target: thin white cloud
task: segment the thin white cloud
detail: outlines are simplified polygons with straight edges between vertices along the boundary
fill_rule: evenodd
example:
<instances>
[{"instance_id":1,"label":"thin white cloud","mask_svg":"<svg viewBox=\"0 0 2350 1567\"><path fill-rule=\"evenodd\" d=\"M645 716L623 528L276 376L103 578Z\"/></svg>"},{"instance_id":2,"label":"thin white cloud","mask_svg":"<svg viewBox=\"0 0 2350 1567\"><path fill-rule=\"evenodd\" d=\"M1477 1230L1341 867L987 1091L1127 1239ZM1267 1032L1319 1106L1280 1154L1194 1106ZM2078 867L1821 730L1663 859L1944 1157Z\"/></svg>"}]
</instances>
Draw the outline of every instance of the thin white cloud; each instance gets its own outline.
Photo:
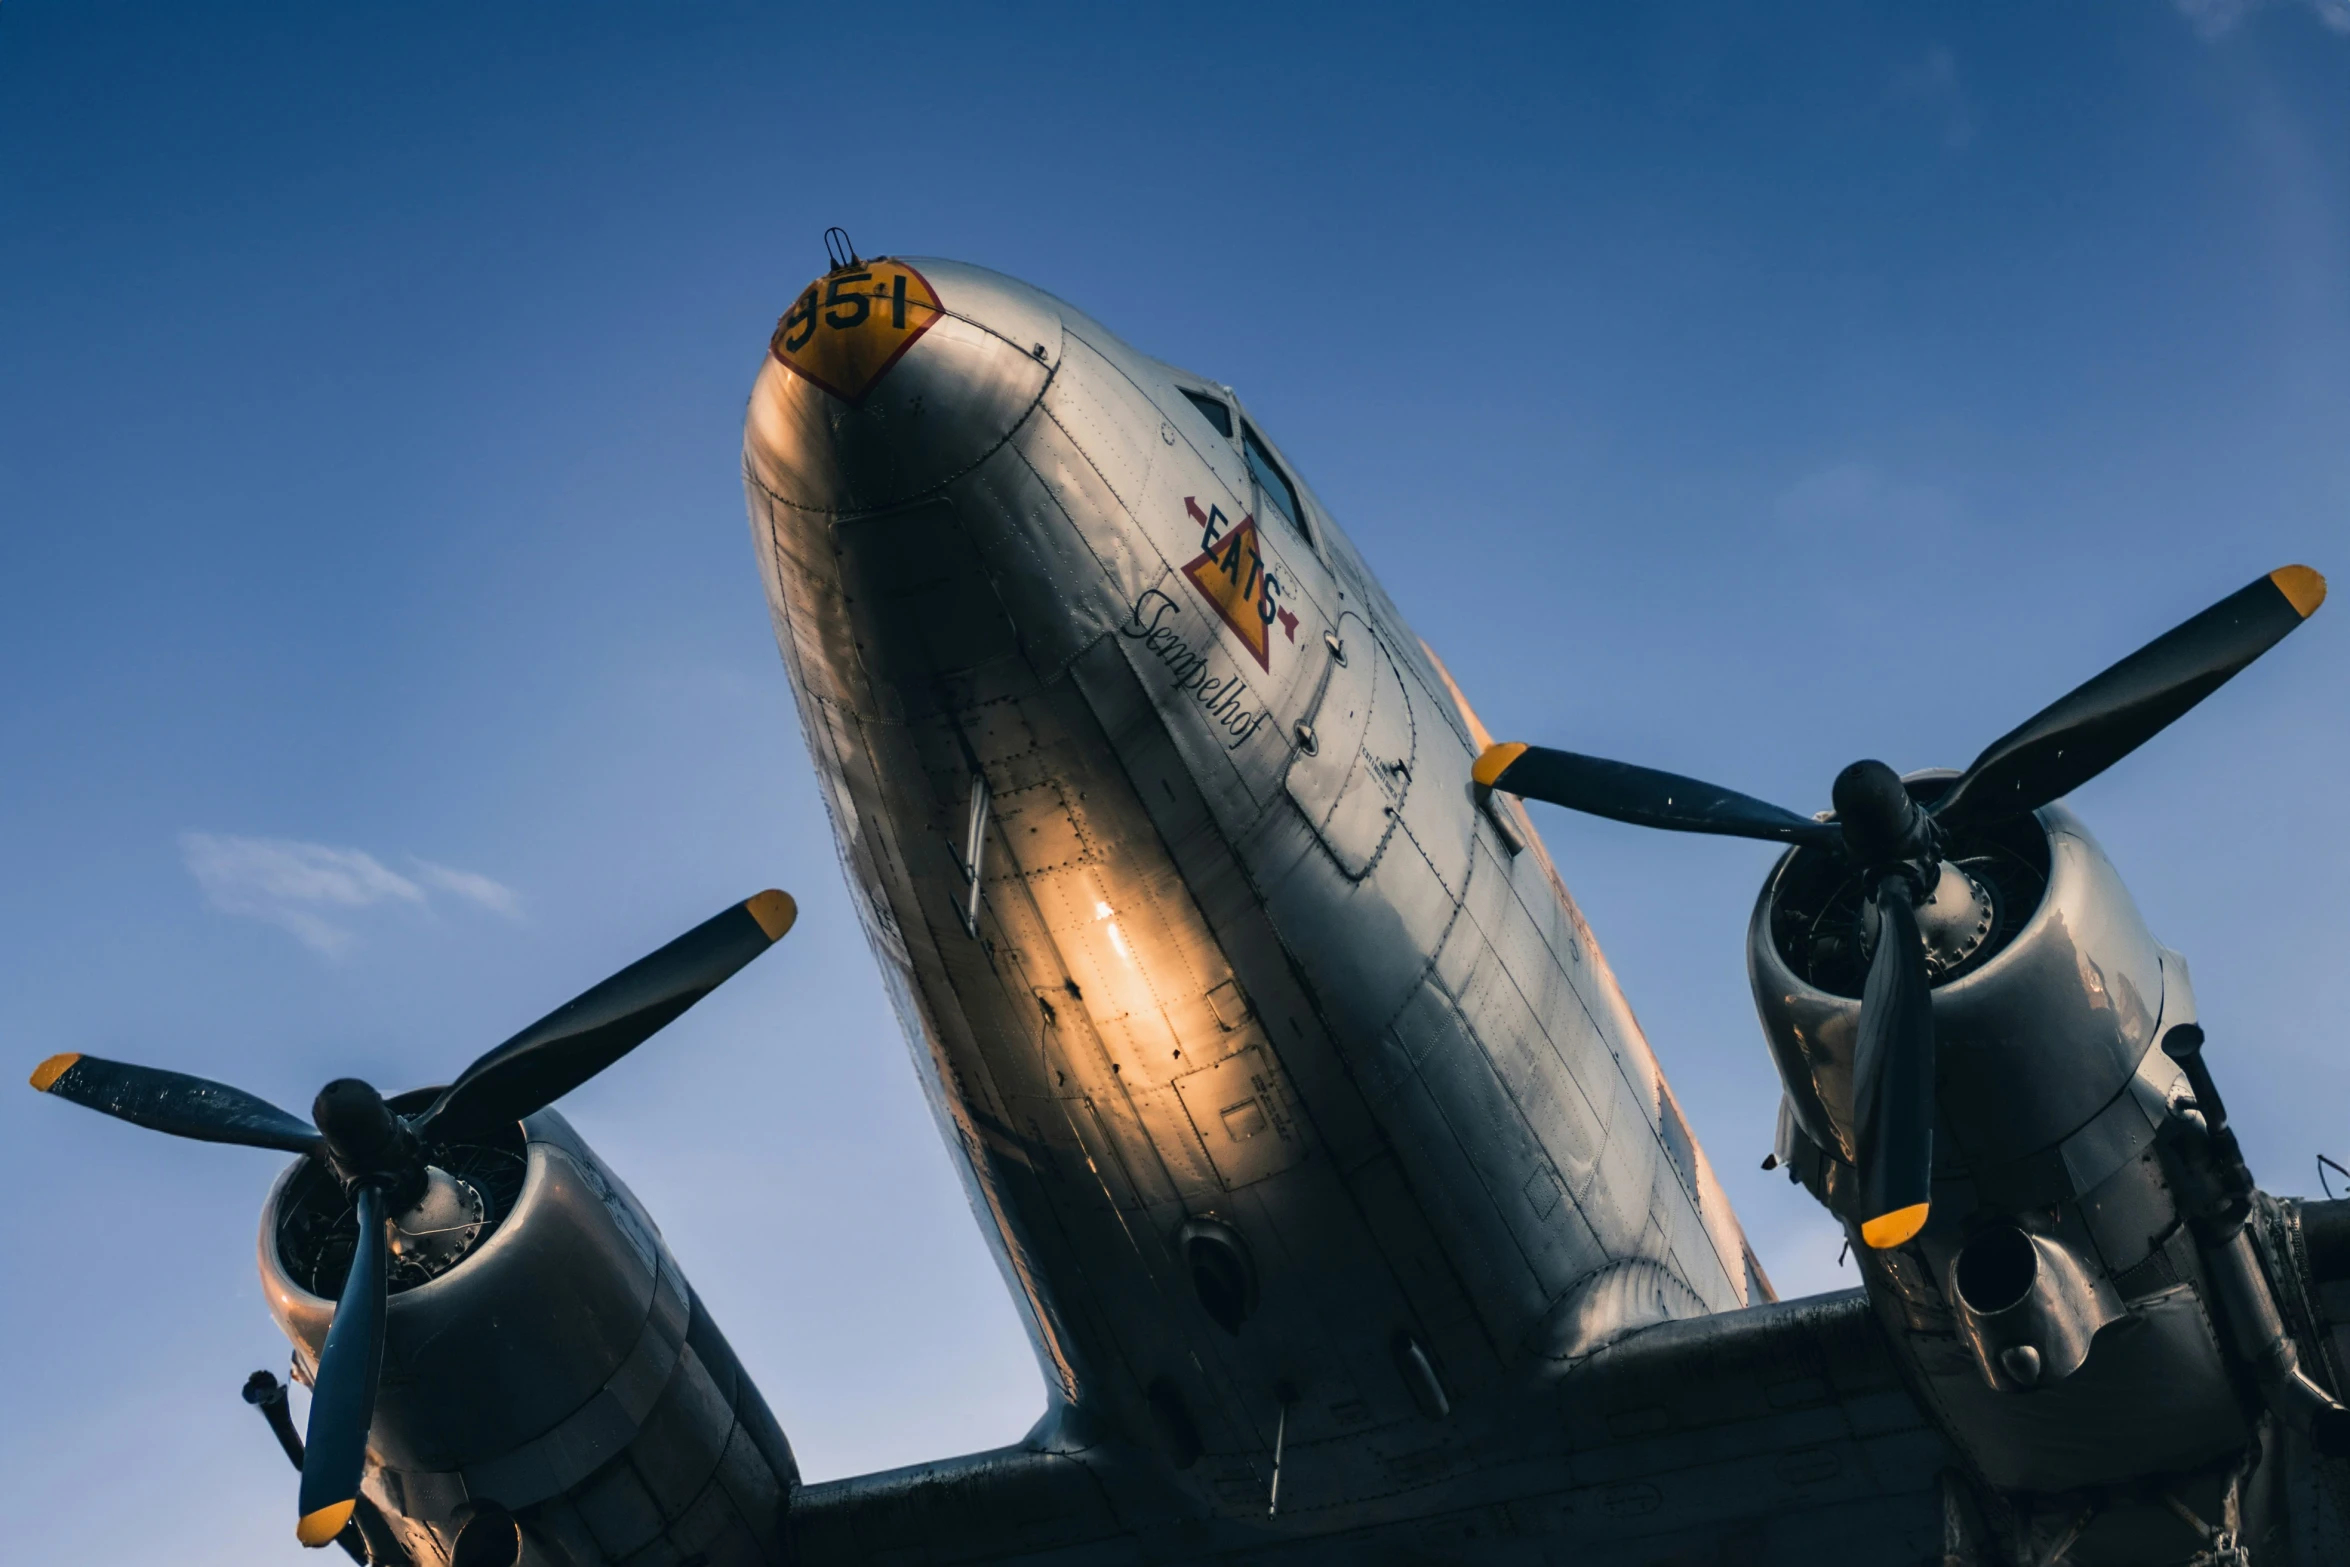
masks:
<instances>
[{"instance_id":1,"label":"thin white cloud","mask_svg":"<svg viewBox=\"0 0 2350 1567\"><path fill-rule=\"evenodd\" d=\"M2285 3L2298 3L2311 13L2325 28L2350 37L2350 0L2173 0L2178 11L2205 40L2216 40L2231 34L2254 13Z\"/></svg>"},{"instance_id":2,"label":"thin white cloud","mask_svg":"<svg viewBox=\"0 0 2350 1567\"><path fill-rule=\"evenodd\" d=\"M417 879L433 889L446 892L491 911L512 918L519 917L520 910L516 892L487 876L411 857Z\"/></svg>"},{"instance_id":3,"label":"thin white cloud","mask_svg":"<svg viewBox=\"0 0 2350 1567\"><path fill-rule=\"evenodd\" d=\"M313 949L333 957L348 951L356 936L344 920L353 913L386 905L428 908L436 891L513 918L519 913L515 892L486 876L416 859L414 878L395 872L363 850L290 840L190 832L181 836L182 859L210 903L223 912L276 924Z\"/></svg>"}]
</instances>

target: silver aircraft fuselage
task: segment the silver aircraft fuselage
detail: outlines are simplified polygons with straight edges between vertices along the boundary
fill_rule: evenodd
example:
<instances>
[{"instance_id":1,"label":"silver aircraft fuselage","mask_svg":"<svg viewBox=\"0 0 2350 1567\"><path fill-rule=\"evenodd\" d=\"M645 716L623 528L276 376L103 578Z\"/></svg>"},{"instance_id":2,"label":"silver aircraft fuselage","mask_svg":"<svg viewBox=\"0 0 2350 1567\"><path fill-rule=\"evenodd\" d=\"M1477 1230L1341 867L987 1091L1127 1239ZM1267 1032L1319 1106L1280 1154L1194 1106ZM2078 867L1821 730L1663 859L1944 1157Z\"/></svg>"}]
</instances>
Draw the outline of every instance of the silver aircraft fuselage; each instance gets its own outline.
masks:
<instances>
[{"instance_id":1,"label":"silver aircraft fuselage","mask_svg":"<svg viewBox=\"0 0 2350 1567\"><path fill-rule=\"evenodd\" d=\"M1375 1524L1480 1463L1480 1420L1439 1418L1454 1406L1489 1409L1635 1327L1769 1300L1770 1290L1605 961L1517 803L1472 788L1480 726L1317 499L1228 389L1143 355L1071 307L1003 276L954 262L881 260L820 278L782 324L750 399L744 456L751 521L774 621L851 887L926 1088L1024 1313L1051 1392L1044 1436L1135 1443L1204 1514L1264 1520L1280 1450L1279 1532Z\"/></svg>"}]
</instances>

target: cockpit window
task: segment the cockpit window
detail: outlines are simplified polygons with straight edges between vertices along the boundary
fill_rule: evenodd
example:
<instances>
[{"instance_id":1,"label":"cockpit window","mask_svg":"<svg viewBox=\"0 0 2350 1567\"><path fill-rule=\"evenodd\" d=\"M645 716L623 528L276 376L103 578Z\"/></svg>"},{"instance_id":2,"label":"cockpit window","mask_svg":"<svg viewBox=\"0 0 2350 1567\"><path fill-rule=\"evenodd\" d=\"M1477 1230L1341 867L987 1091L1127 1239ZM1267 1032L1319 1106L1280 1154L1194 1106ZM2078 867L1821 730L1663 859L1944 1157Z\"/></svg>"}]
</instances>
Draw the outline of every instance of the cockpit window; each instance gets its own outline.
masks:
<instances>
[{"instance_id":1,"label":"cockpit window","mask_svg":"<svg viewBox=\"0 0 2350 1567\"><path fill-rule=\"evenodd\" d=\"M1293 486L1269 453L1255 430L1244 422L1242 427L1244 447L1248 463L1267 502L1282 513L1288 522L1302 534L1307 531L1300 502Z\"/></svg>"},{"instance_id":2,"label":"cockpit window","mask_svg":"<svg viewBox=\"0 0 2350 1567\"><path fill-rule=\"evenodd\" d=\"M1232 417L1229 409L1223 401L1205 394L1185 390L1183 394L1221 435L1229 439L1233 432Z\"/></svg>"}]
</instances>

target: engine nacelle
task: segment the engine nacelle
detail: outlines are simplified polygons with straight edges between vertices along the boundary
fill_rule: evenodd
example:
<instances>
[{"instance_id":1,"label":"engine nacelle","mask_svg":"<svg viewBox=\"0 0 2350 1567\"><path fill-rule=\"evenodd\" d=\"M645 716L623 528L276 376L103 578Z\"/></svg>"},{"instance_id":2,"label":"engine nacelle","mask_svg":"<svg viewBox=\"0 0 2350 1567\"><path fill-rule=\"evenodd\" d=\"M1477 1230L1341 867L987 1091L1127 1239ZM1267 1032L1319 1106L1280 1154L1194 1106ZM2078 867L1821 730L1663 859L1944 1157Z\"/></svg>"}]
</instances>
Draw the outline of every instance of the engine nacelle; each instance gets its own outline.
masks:
<instances>
[{"instance_id":1,"label":"engine nacelle","mask_svg":"<svg viewBox=\"0 0 2350 1567\"><path fill-rule=\"evenodd\" d=\"M412 1246L391 1265L383 1366L363 1486L419 1564L447 1561L457 1529L485 1502L510 1510L522 1528L525 1562L580 1567L623 1561L666 1537L677 1559L744 1567L786 1560L785 1513L798 1476L788 1442L638 1203L554 1110L515 1125L501 1141L437 1149L435 1163L480 1197L480 1229L460 1246ZM281 1175L263 1211L258 1262L270 1310L293 1344L297 1377L313 1375L356 1240L356 1222L337 1182L307 1158ZM393 1101L410 1114L431 1100L430 1091Z\"/></svg>"},{"instance_id":2,"label":"engine nacelle","mask_svg":"<svg viewBox=\"0 0 2350 1567\"><path fill-rule=\"evenodd\" d=\"M1855 870L1833 852L1802 848L1783 858L1764 888L1749 929L1749 977L1786 1094L1778 1157L1848 1227L1871 1293L1950 1431L1995 1486L2047 1492L2104 1484L2134 1474L2195 1471L2242 1449L2247 1427L2214 1330L2205 1264L2175 1199L2161 1139L2191 1097L2186 1077L2159 1041L2196 1015L2183 961L2157 944L2103 852L2069 810L2054 805L1943 845L1961 896L1989 906L1990 926L1970 945L1954 943L1931 959L1937 1102L1932 1220L1910 1244L1879 1252L1861 1244L1853 1218L1853 1064L1869 942ZM1914 797L1930 800L1950 774L1907 779ZM2145 1388L2162 1388L2160 1414L2144 1404Z\"/></svg>"},{"instance_id":3,"label":"engine nacelle","mask_svg":"<svg viewBox=\"0 0 2350 1567\"><path fill-rule=\"evenodd\" d=\"M1965 959L1934 975L1932 995L1937 1055L1937 1179L1965 1177L1985 1203L2016 1209L2059 1203L2082 1196L2149 1145L2184 1077L2155 1047L2162 1030L2196 1018L2184 963L2156 943L2103 852L2069 810L2052 806L1946 845L1947 855L1990 899L1993 928ZM1852 1155L1852 1075L1866 962L1859 877L1838 854L1811 848L1787 855L1766 883L1749 931L1749 971L1759 1012L1798 1128L1812 1143L1848 1168ZM1928 798L1948 774L1911 779L1913 793Z\"/></svg>"}]
</instances>

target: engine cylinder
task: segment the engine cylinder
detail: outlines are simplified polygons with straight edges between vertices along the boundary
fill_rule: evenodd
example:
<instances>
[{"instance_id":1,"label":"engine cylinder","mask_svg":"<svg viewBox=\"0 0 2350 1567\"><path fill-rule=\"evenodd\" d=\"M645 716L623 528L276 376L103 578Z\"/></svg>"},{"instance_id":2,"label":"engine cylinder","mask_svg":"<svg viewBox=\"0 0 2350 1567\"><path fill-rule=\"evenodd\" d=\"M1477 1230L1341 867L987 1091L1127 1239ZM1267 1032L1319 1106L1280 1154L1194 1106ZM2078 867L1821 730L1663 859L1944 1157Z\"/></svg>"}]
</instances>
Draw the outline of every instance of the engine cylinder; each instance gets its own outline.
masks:
<instances>
[{"instance_id":1,"label":"engine cylinder","mask_svg":"<svg viewBox=\"0 0 2350 1567\"><path fill-rule=\"evenodd\" d=\"M699 1303L640 1205L555 1112L544 1110L493 1142L436 1151L435 1161L482 1194L488 1217L465 1253L436 1272L393 1265L383 1368L364 1485L419 1561L447 1560L458 1528L487 1502L511 1511L523 1530L526 1562L591 1566L631 1557L665 1536L681 1558L744 1565L784 1559L784 1512L798 1475L787 1441ZM357 1232L338 1186L313 1160L301 1160L281 1176L264 1210L258 1258L269 1309L293 1344L298 1377L313 1375Z\"/></svg>"}]
</instances>

